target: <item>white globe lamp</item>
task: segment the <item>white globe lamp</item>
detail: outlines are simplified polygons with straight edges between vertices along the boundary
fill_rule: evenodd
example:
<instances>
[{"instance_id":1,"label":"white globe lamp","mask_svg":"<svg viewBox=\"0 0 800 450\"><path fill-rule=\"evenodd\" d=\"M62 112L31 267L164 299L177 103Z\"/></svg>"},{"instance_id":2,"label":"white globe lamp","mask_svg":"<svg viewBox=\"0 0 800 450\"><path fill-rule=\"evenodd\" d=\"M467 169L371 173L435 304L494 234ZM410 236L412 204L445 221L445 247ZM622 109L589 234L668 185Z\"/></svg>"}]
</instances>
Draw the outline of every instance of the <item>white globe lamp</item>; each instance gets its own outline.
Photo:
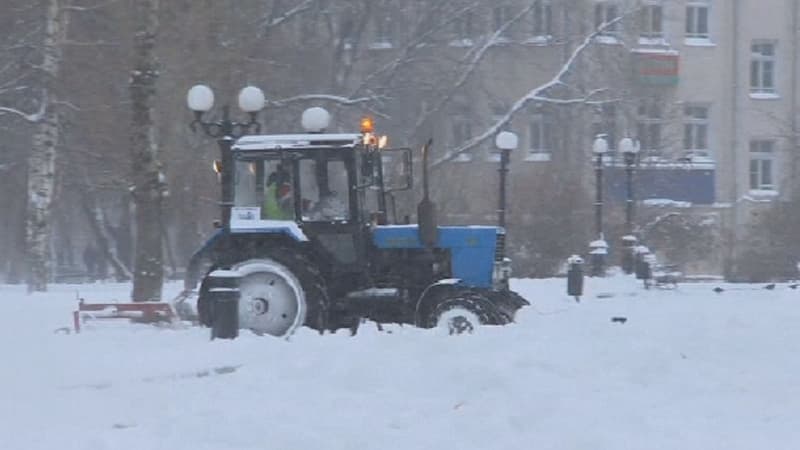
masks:
<instances>
[{"instance_id":1,"label":"white globe lamp","mask_svg":"<svg viewBox=\"0 0 800 450\"><path fill-rule=\"evenodd\" d=\"M265 96L262 90L254 86L247 86L241 90L238 96L238 103L241 110L247 113L256 113L265 107Z\"/></svg>"},{"instance_id":2,"label":"white globe lamp","mask_svg":"<svg viewBox=\"0 0 800 450\"><path fill-rule=\"evenodd\" d=\"M304 130L311 133L318 133L324 131L330 125L331 117L329 112L323 108L319 107L313 107L305 110L302 115L301 120L301 124Z\"/></svg>"},{"instance_id":3,"label":"white globe lamp","mask_svg":"<svg viewBox=\"0 0 800 450\"><path fill-rule=\"evenodd\" d=\"M627 137L620 140L619 146L621 153L638 153L639 149L634 143L633 139Z\"/></svg>"},{"instance_id":4,"label":"white globe lamp","mask_svg":"<svg viewBox=\"0 0 800 450\"><path fill-rule=\"evenodd\" d=\"M495 143L498 148L502 150L515 150L518 146L518 137L515 133L508 131L502 131L497 135L495 139Z\"/></svg>"},{"instance_id":5,"label":"white globe lamp","mask_svg":"<svg viewBox=\"0 0 800 450\"><path fill-rule=\"evenodd\" d=\"M608 143L605 138L599 136L594 140L592 150L594 154L601 155L607 153L608 149Z\"/></svg>"},{"instance_id":6,"label":"white globe lamp","mask_svg":"<svg viewBox=\"0 0 800 450\"><path fill-rule=\"evenodd\" d=\"M201 85L196 85L189 89L187 96L187 104L189 109L195 112L201 113L210 111L214 104L214 92L206 85L199 84Z\"/></svg>"}]
</instances>

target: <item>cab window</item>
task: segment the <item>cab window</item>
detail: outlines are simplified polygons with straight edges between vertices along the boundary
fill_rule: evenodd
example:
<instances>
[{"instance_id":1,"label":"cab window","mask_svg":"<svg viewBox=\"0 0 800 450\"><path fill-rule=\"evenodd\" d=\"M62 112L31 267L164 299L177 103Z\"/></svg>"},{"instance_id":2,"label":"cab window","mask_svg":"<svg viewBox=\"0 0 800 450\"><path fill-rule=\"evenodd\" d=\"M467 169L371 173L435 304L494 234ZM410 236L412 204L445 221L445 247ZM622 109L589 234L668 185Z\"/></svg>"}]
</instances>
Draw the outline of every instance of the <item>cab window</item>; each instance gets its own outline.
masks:
<instances>
[{"instance_id":1,"label":"cab window","mask_svg":"<svg viewBox=\"0 0 800 450\"><path fill-rule=\"evenodd\" d=\"M346 166L343 161L333 160L323 160L304 159L299 161L300 167L300 190L302 205L302 220L312 222L346 221L350 219L350 213L348 179Z\"/></svg>"}]
</instances>

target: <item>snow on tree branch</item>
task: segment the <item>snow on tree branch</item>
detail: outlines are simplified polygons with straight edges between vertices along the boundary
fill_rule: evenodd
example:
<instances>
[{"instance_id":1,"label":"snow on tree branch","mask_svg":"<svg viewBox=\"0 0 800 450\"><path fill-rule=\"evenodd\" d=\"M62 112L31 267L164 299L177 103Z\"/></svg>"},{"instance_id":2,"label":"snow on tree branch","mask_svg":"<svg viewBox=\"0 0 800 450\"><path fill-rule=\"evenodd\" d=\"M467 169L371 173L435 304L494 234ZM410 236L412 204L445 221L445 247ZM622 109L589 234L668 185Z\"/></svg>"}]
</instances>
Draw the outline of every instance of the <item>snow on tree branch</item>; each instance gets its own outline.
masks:
<instances>
[{"instance_id":1,"label":"snow on tree branch","mask_svg":"<svg viewBox=\"0 0 800 450\"><path fill-rule=\"evenodd\" d=\"M278 100L267 100L267 107L278 107L287 106L288 104L312 101L324 101L334 103L341 105L349 106L369 103L370 102L378 101L380 98L375 96L354 98L325 94L307 94L303 95L299 95Z\"/></svg>"},{"instance_id":2,"label":"snow on tree branch","mask_svg":"<svg viewBox=\"0 0 800 450\"><path fill-rule=\"evenodd\" d=\"M313 4L316 0L306 0L293 8L276 17L265 18L263 22L264 30L268 30L278 26L298 15L312 8Z\"/></svg>"},{"instance_id":3,"label":"snow on tree branch","mask_svg":"<svg viewBox=\"0 0 800 450\"><path fill-rule=\"evenodd\" d=\"M642 233L646 234L651 229L657 226L663 222L670 219L674 217L680 217L684 215L684 214L680 212L676 212L672 211L665 214L659 215L657 216L647 223L639 227Z\"/></svg>"},{"instance_id":4,"label":"snow on tree branch","mask_svg":"<svg viewBox=\"0 0 800 450\"><path fill-rule=\"evenodd\" d=\"M0 84L0 94L11 92L15 92L22 91L28 89L28 86L19 84L25 80L27 74L23 74Z\"/></svg>"},{"instance_id":5,"label":"snow on tree branch","mask_svg":"<svg viewBox=\"0 0 800 450\"><path fill-rule=\"evenodd\" d=\"M580 55L594 42L596 37L637 10L636 8L598 26L595 31L586 36L581 44L577 46L555 76L549 81L531 90L525 95L516 101L503 117L481 134L469 140L459 147L446 153L441 157L433 161L430 168L435 168L476 147L493 136L512 119L512 117L530 101L547 101L553 103L577 103L577 101L561 100L550 98L545 95L546 91L556 86L563 85L563 80L572 68ZM484 46L480 51L485 52L488 47Z\"/></svg>"},{"instance_id":6,"label":"snow on tree branch","mask_svg":"<svg viewBox=\"0 0 800 450\"><path fill-rule=\"evenodd\" d=\"M84 47L89 46L118 46L121 44L118 42L109 42L101 40L95 41L81 41L67 40L63 40L62 43L63 45L76 46L80 46Z\"/></svg>"},{"instance_id":7,"label":"snow on tree branch","mask_svg":"<svg viewBox=\"0 0 800 450\"><path fill-rule=\"evenodd\" d=\"M591 100L597 94L607 91L606 87L605 88L595 89L582 97L566 99L560 99L537 95L530 98L530 100L539 102L563 105L576 104L599 104L606 103L609 101Z\"/></svg>"},{"instance_id":8,"label":"snow on tree branch","mask_svg":"<svg viewBox=\"0 0 800 450\"><path fill-rule=\"evenodd\" d=\"M78 112L82 111L82 108L78 106L71 102L62 100L60 101L52 101L51 104L57 106L64 106L74 111Z\"/></svg>"},{"instance_id":9,"label":"snow on tree branch","mask_svg":"<svg viewBox=\"0 0 800 450\"><path fill-rule=\"evenodd\" d=\"M94 5L88 6L70 5L66 5L61 7L61 11L69 11L80 12L93 11L116 3L116 0L108 0L110 1L99 3Z\"/></svg>"},{"instance_id":10,"label":"snow on tree branch","mask_svg":"<svg viewBox=\"0 0 800 450\"><path fill-rule=\"evenodd\" d=\"M7 113L12 114L18 116L31 123L36 123L40 122L43 118L46 112L47 100L43 98L40 104L39 110L33 113L26 113L20 110L13 108L0 106L0 116Z\"/></svg>"}]
</instances>

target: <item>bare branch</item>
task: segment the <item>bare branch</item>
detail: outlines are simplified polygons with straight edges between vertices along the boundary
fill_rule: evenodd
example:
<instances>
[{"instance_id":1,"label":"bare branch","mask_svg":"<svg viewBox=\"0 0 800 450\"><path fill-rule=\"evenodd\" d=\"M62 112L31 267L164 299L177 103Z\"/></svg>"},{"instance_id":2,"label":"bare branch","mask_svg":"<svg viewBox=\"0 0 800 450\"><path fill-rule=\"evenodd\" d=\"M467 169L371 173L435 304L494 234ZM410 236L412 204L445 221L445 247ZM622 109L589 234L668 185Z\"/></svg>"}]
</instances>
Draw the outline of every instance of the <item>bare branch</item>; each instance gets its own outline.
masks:
<instances>
[{"instance_id":1,"label":"bare branch","mask_svg":"<svg viewBox=\"0 0 800 450\"><path fill-rule=\"evenodd\" d=\"M299 95L278 100L271 100L267 101L267 105L271 107L281 107L293 103L297 103L311 101L324 101L338 104L348 106L368 103L380 100L377 96L354 98L325 94L306 94L304 95Z\"/></svg>"},{"instance_id":2,"label":"bare branch","mask_svg":"<svg viewBox=\"0 0 800 450\"><path fill-rule=\"evenodd\" d=\"M450 88L448 93L440 99L438 103L432 108L421 114L416 123L414 129L417 130L425 123L430 115L442 109L451 100L453 96L468 80L477 68L480 62L489 49L496 45L505 32L515 23L522 19L526 15L537 5L532 2L531 4L503 25L490 36L488 38L482 46L471 50L465 55L464 60L469 59L467 66L462 72L461 75ZM435 161L431 167L438 165Z\"/></svg>"},{"instance_id":3,"label":"bare branch","mask_svg":"<svg viewBox=\"0 0 800 450\"><path fill-rule=\"evenodd\" d=\"M592 101L591 98L600 93L607 91L607 88L599 88L591 91L582 97L566 99L560 99L539 95L537 95L529 98L531 100L543 103L547 103L563 105L576 104L599 104L608 103L608 100L596 101Z\"/></svg>"},{"instance_id":4,"label":"bare branch","mask_svg":"<svg viewBox=\"0 0 800 450\"><path fill-rule=\"evenodd\" d=\"M284 23L298 15L312 8L313 4L315 0L306 0L279 16L271 18L265 18L263 25L265 32Z\"/></svg>"},{"instance_id":5,"label":"bare branch","mask_svg":"<svg viewBox=\"0 0 800 450\"><path fill-rule=\"evenodd\" d=\"M581 44L577 46L558 72L550 81L531 90L524 96L518 99L504 116L495 122L496 123L479 135L469 140L459 147L448 152L433 162L430 167L435 168L465 152L475 148L494 135L511 120L513 116L529 102L538 99L546 99L551 102L558 102L544 95L547 90L564 83L563 79L573 67L577 59L594 41L597 36L635 11L635 9L602 24L593 32L586 36Z\"/></svg>"},{"instance_id":6,"label":"bare branch","mask_svg":"<svg viewBox=\"0 0 800 450\"><path fill-rule=\"evenodd\" d=\"M61 7L61 11L66 11L83 12L96 10L110 5L117 2L114 0L109 0L109 1L90 6L65 5Z\"/></svg>"},{"instance_id":7,"label":"bare branch","mask_svg":"<svg viewBox=\"0 0 800 450\"><path fill-rule=\"evenodd\" d=\"M0 116L6 113L16 115L31 123L37 123L42 120L45 114L47 102L45 98L41 102L39 110L33 113L26 113L17 109L13 108L0 106Z\"/></svg>"},{"instance_id":8,"label":"bare branch","mask_svg":"<svg viewBox=\"0 0 800 450\"><path fill-rule=\"evenodd\" d=\"M102 40L96 41L81 41L66 40L62 41L62 45L81 46L118 46L121 44L118 42L107 42Z\"/></svg>"},{"instance_id":9,"label":"bare branch","mask_svg":"<svg viewBox=\"0 0 800 450\"><path fill-rule=\"evenodd\" d=\"M51 103L54 105L65 106L75 111L82 111L82 109L78 106L70 102L61 100L63 101L55 101Z\"/></svg>"},{"instance_id":10,"label":"bare branch","mask_svg":"<svg viewBox=\"0 0 800 450\"><path fill-rule=\"evenodd\" d=\"M12 86L7 88L5 87L0 87L0 95L7 93L14 92L18 92L26 90L30 87L28 86L23 85L21 86Z\"/></svg>"},{"instance_id":11,"label":"bare branch","mask_svg":"<svg viewBox=\"0 0 800 450\"><path fill-rule=\"evenodd\" d=\"M414 50L421 48L430 37L445 27L460 19L464 15L475 9L478 5L472 4L464 8L449 16L449 18L440 24L425 31L415 38L409 41L404 47L398 57L387 63L365 77L354 91L354 95L359 92L375 78L385 73L393 73L398 67L411 63L411 55ZM425 18L421 20L424 22Z\"/></svg>"}]
</instances>

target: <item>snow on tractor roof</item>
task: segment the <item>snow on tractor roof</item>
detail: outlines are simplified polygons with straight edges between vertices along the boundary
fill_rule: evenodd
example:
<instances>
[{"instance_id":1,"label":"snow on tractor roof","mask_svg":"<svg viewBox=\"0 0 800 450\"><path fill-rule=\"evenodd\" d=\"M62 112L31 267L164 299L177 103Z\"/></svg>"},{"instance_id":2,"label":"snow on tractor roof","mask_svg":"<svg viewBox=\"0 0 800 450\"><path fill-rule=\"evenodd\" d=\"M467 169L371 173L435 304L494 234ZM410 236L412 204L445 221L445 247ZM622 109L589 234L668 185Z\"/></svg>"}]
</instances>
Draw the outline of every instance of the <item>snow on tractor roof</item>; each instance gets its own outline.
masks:
<instances>
[{"instance_id":1,"label":"snow on tractor roof","mask_svg":"<svg viewBox=\"0 0 800 450\"><path fill-rule=\"evenodd\" d=\"M233 149L242 151L253 150L266 150L298 148L329 148L352 147L358 144L362 140L362 135L357 133L343 134L345 133L333 134L310 134L257 135L245 136L241 138L234 144Z\"/></svg>"}]
</instances>

